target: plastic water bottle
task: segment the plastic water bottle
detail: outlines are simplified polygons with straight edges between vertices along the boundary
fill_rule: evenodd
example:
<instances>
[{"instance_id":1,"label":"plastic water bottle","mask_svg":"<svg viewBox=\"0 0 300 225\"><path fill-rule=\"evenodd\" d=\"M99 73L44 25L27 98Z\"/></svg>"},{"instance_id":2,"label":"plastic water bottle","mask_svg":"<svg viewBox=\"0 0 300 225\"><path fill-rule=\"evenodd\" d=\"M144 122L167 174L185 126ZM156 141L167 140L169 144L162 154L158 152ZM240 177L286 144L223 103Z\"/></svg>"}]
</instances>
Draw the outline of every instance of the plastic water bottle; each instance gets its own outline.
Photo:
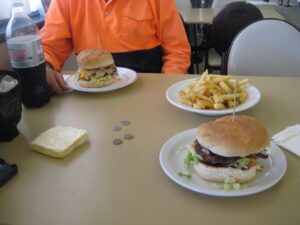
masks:
<instances>
[{"instance_id":1,"label":"plastic water bottle","mask_svg":"<svg viewBox=\"0 0 300 225\"><path fill-rule=\"evenodd\" d=\"M38 28L32 19L29 18L24 10L22 0L13 0L12 11L12 16L8 23L6 30L6 39L12 68L18 73L21 79L22 95L22 102L27 108L40 107L47 103L50 99L50 88L48 85L46 78L46 62L45 64L43 49L41 43L41 38Z\"/></svg>"}]
</instances>

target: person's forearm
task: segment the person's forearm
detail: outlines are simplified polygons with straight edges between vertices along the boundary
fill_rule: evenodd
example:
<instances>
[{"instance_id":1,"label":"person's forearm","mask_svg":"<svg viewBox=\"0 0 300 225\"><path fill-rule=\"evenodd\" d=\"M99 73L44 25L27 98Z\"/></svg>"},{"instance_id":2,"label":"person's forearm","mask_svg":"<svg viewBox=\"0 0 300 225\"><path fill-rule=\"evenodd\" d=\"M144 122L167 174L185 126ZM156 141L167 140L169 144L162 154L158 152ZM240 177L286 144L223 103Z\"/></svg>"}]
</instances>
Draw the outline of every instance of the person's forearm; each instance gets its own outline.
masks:
<instances>
[{"instance_id":1,"label":"person's forearm","mask_svg":"<svg viewBox=\"0 0 300 225\"><path fill-rule=\"evenodd\" d=\"M184 27L175 5L173 1L169 0L161 1L161 7L159 12L160 16L159 25L159 39L162 44L163 54L163 64L162 73L173 74L186 74L188 69L190 65L190 60L191 50Z\"/></svg>"},{"instance_id":2,"label":"person's forearm","mask_svg":"<svg viewBox=\"0 0 300 225\"><path fill-rule=\"evenodd\" d=\"M73 51L72 36L68 22L68 8L67 6L69 1L59 0L53 0L49 9L46 15L45 24L41 30L42 43L44 52L45 60L51 64L52 68L57 71L61 70L63 65L72 52Z\"/></svg>"},{"instance_id":3,"label":"person's forearm","mask_svg":"<svg viewBox=\"0 0 300 225\"><path fill-rule=\"evenodd\" d=\"M164 63L162 70L162 73L169 74L185 74L189 73L187 72L190 65L190 56L189 58L190 53L188 49L190 48L188 47L187 47L184 53L179 54L175 53L177 52L173 53L166 54L163 59Z\"/></svg>"}]
</instances>

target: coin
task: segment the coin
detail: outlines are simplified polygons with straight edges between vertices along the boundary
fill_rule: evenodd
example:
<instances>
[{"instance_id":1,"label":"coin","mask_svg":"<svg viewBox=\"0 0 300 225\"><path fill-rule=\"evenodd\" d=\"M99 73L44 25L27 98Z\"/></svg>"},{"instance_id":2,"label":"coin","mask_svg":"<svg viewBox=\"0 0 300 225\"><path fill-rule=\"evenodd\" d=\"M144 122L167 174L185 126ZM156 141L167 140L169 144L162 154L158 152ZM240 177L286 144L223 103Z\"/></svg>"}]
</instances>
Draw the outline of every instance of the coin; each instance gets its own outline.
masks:
<instances>
[{"instance_id":1,"label":"coin","mask_svg":"<svg viewBox=\"0 0 300 225\"><path fill-rule=\"evenodd\" d=\"M124 137L124 139L129 140L134 138L134 135L130 134L125 134Z\"/></svg>"},{"instance_id":2,"label":"coin","mask_svg":"<svg viewBox=\"0 0 300 225\"><path fill-rule=\"evenodd\" d=\"M130 124L130 121L126 120L122 120L121 123L123 126L126 126Z\"/></svg>"},{"instance_id":3,"label":"coin","mask_svg":"<svg viewBox=\"0 0 300 225\"><path fill-rule=\"evenodd\" d=\"M113 140L113 144L115 145L119 145L123 143L123 141L121 139L117 138Z\"/></svg>"},{"instance_id":4,"label":"coin","mask_svg":"<svg viewBox=\"0 0 300 225\"><path fill-rule=\"evenodd\" d=\"M119 131L123 128L119 125L115 125L112 127L112 131Z\"/></svg>"}]
</instances>

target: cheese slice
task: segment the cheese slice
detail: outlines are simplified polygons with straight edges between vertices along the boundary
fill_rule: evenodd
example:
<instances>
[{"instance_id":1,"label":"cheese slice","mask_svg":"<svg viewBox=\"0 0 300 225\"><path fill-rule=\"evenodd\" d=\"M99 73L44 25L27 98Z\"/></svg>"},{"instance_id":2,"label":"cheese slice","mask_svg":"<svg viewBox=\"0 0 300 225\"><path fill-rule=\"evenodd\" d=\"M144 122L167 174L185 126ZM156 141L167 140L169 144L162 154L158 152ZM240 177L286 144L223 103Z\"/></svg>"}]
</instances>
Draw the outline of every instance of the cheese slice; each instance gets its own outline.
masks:
<instances>
[{"instance_id":1,"label":"cheese slice","mask_svg":"<svg viewBox=\"0 0 300 225\"><path fill-rule=\"evenodd\" d=\"M33 150L55 158L63 158L73 152L73 150L79 146L87 141L88 132L85 130L72 127L60 126L55 127L51 128L44 132L39 135L36 139L31 142L30 147Z\"/></svg>"}]
</instances>

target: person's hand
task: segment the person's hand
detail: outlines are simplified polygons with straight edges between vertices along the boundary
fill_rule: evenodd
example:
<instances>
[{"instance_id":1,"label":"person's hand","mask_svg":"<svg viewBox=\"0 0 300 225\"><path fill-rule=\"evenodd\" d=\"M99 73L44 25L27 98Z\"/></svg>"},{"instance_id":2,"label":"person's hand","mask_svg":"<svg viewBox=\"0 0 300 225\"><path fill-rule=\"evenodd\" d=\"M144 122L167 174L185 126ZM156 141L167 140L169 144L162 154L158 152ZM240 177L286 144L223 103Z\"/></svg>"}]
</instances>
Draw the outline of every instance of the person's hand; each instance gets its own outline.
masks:
<instances>
[{"instance_id":1,"label":"person's hand","mask_svg":"<svg viewBox=\"0 0 300 225\"><path fill-rule=\"evenodd\" d=\"M47 81L50 86L53 90L54 92L60 95L62 95L68 88L66 83L64 79L62 74L54 70L49 66L47 66L46 69L46 73Z\"/></svg>"}]
</instances>

